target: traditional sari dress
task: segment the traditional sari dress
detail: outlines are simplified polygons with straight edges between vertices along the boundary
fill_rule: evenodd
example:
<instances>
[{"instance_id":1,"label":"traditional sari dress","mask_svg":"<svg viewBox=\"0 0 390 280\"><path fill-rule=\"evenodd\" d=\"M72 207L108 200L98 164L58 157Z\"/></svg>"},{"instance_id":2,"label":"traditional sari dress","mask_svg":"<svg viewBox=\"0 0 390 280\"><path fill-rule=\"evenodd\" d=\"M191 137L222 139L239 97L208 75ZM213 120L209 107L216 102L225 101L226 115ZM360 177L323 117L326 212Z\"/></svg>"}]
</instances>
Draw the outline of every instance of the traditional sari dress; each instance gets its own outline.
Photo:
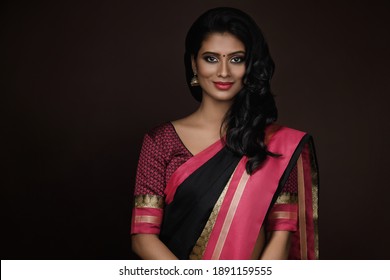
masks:
<instances>
[{"instance_id":1,"label":"traditional sari dress","mask_svg":"<svg viewBox=\"0 0 390 280\"><path fill-rule=\"evenodd\" d=\"M136 178L135 203L132 215L131 234L142 233L157 234L163 243L180 259L251 259L254 248L261 229L265 228L267 232L278 230L291 231L292 236L289 259L318 259L318 172L312 139L308 134L290 128L273 125L266 128L266 142L269 150L281 156L268 158L251 176L245 171L246 157L238 157L227 148L221 139L201 152L193 156L183 144L171 123L164 123L145 135L140 155Z\"/></svg>"}]
</instances>

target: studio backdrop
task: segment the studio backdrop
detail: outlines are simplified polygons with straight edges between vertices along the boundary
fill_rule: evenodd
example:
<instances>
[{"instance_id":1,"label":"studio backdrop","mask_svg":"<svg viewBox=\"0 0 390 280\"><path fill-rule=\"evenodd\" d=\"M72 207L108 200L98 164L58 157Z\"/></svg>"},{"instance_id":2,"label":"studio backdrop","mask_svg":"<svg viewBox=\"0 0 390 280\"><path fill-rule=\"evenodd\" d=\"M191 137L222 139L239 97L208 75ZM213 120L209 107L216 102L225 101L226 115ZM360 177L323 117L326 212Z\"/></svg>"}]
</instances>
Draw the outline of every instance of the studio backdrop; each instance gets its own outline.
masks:
<instances>
[{"instance_id":1,"label":"studio backdrop","mask_svg":"<svg viewBox=\"0 0 390 280\"><path fill-rule=\"evenodd\" d=\"M349 3L341 1L120 1L11 1L1 6L0 23L1 72L0 81L2 122L1 223L1 259L132 259L129 231L136 166L144 132L163 122L180 118L196 109L198 104L191 96L185 82L183 56L185 35L192 22L205 10L219 6L237 7L249 13L262 28L276 64L276 70L272 85L280 115L278 123L311 133L315 140L320 171L320 258L325 259L388 259L390 249L388 208L389 186L388 174L389 142L389 28L389 1L357 1Z\"/></svg>"}]
</instances>

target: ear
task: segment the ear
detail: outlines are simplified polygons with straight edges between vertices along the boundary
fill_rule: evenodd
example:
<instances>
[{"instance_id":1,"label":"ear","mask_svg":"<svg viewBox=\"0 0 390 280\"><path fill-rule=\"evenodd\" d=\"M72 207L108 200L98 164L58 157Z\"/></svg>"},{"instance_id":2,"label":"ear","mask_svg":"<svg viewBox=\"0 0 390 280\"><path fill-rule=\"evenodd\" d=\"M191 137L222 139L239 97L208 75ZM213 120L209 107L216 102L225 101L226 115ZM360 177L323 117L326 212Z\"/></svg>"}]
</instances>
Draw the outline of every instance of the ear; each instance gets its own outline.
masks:
<instances>
[{"instance_id":1,"label":"ear","mask_svg":"<svg viewBox=\"0 0 390 280\"><path fill-rule=\"evenodd\" d=\"M197 73L197 69L196 62L194 56L195 55L191 55L191 62L193 73Z\"/></svg>"}]
</instances>

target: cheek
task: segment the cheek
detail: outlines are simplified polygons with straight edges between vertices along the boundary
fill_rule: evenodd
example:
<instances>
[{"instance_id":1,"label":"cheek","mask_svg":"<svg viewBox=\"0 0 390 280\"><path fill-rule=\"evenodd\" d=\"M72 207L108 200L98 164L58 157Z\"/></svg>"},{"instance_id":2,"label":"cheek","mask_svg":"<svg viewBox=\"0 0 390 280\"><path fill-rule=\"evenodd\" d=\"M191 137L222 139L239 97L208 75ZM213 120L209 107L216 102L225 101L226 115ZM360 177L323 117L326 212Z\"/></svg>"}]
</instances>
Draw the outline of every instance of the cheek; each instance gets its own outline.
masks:
<instances>
[{"instance_id":1,"label":"cheek","mask_svg":"<svg viewBox=\"0 0 390 280\"><path fill-rule=\"evenodd\" d=\"M212 76L215 72L216 71L213 66L209 65L198 65L198 78L199 76L204 77L208 77Z\"/></svg>"},{"instance_id":2,"label":"cheek","mask_svg":"<svg viewBox=\"0 0 390 280\"><path fill-rule=\"evenodd\" d=\"M242 79L244 77L245 73L245 66L241 66L243 67L239 67L235 69L233 70L235 71L232 71L234 76L237 78L241 78Z\"/></svg>"}]
</instances>

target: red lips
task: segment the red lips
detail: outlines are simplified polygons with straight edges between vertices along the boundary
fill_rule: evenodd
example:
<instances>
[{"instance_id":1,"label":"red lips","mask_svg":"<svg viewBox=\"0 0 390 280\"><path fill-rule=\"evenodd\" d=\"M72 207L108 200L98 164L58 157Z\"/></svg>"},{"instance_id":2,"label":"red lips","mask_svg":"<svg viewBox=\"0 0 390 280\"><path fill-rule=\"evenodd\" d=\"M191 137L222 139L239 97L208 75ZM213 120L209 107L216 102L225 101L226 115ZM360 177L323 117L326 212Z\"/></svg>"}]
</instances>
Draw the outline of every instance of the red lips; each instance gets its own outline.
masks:
<instances>
[{"instance_id":1,"label":"red lips","mask_svg":"<svg viewBox=\"0 0 390 280\"><path fill-rule=\"evenodd\" d=\"M215 85L217 89L222 90L227 90L231 88L234 83L232 82L214 82L214 86Z\"/></svg>"}]
</instances>

